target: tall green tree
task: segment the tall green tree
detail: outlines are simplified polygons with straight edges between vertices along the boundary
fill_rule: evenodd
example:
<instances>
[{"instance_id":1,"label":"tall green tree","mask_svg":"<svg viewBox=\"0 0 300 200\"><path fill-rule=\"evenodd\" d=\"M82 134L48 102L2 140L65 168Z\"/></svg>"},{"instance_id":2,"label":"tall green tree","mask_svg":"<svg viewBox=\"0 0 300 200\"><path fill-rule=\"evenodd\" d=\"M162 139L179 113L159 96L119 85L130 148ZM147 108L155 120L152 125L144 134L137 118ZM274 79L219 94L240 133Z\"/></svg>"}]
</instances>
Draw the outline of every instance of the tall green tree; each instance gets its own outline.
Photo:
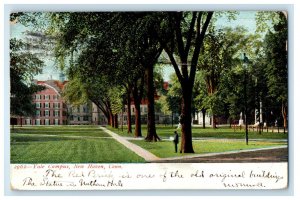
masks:
<instances>
[{"instance_id":1,"label":"tall green tree","mask_svg":"<svg viewBox=\"0 0 300 200\"><path fill-rule=\"evenodd\" d=\"M286 130L287 126L287 118L288 112L287 114L288 102L288 68L287 61L288 57L287 46L287 36L288 32L287 25L287 20L283 12L278 13L280 18L279 22L273 26L274 31L269 30L266 35L264 43L265 59L264 63L266 67L267 85L269 90L270 97L271 97L281 104L281 112L283 120L283 125Z\"/></svg>"},{"instance_id":2,"label":"tall green tree","mask_svg":"<svg viewBox=\"0 0 300 200\"><path fill-rule=\"evenodd\" d=\"M233 29L231 28L225 28L221 30L210 30L210 32L205 39L204 43L204 47L202 50L202 56L199 61L198 66L200 70L205 81L208 95L203 99L202 103L204 104L203 107L208 109L211 114L212 118L212 127L216 129L216 115L220 115L225 112L224 108L226 107L224 99L220 90L222 77L226 71L231 70L232 67L236 65L239 60L238 56L241 52L240 53L241 49L245 49L250 46L249 41L255 39L254 37L250 37L246 35L246 30L242 27L237 27Z\"/></svg>"},{"instance_id":3,"label":"tall green tree","mask_svg":"<svg viewBox=\"0 0 300 200\"><path fill-rule=\"evenodd\" d=\"M194 84L196 72L196 67L198 63L199 56L205 35L211 20L213 12L207 12L201 11L199 12L174 12L166 13L165 20L160 23L160 31L158 31L158 35L160 35L160 42L167 54L173 66L182 89L181 116L182 119L181 152L186 153L194 153L192 142L191 116L192 114L192 92ZM179 56L180 61L176 60L174 56L175 54Z\"/></svg>"},{"instance_id":4,"label":"tall green tree","mask_svg":"<svg viewBox=\"0 0 300 200\"><path fill-rule=\"evenodd\" d=\"M155 123L154 96L155 91L154 84L154 67L157 60L162 51L162 48L159 43L156 37L154 30L155 13L127 13L122 15L123 19L122 21L126 22L125 26L129 29L125 32L123 32L127 37L127 44L130 44L124 53L126 60L128 55L133 56L133 62L137 62L138 66L142 66L145 74L145 82L147 98L147 136L144 138L148 141L155 141L160 140L156 132ZM121 50L125 48L120 47Z\"/></svg>"}]
</instances>

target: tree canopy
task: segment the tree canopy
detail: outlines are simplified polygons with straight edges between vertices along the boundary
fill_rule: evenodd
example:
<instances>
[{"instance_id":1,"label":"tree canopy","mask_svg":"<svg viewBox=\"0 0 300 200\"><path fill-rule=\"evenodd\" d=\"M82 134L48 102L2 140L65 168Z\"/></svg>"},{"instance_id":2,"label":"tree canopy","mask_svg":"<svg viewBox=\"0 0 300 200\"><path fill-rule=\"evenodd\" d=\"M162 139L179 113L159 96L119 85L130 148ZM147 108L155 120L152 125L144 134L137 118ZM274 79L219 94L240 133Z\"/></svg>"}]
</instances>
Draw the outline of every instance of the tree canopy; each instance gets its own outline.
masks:
<instances>
[{"instance_id":1,"label":"tree canopy","mask_svg":"<svg viewBox=\"0 0 300 200\"><path fill-rule=\"evenodd\" d=\"M10 97L11 107L10 114L18 116L28 116L33 114L35 106L32 101L33 99L32 95L44 88L31 83L34 76L42 71L43 63L38 57L26 49L29 44L27 44L21 40L17 40L15 37L10 40Z\"/></svg>"}]
</instances>

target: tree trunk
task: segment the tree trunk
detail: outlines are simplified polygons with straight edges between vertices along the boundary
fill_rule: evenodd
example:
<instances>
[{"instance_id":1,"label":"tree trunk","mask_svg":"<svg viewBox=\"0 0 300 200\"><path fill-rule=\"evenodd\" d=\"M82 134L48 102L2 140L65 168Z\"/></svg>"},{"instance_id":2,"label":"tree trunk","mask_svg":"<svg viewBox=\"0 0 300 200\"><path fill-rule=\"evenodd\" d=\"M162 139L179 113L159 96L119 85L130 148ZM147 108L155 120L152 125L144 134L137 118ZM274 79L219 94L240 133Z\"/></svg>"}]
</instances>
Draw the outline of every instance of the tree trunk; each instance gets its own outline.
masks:
<instances>
[{"instance_id":1,"label":"tree trunk","mask_svg":"<svg viewBox=\"0 0 300 200\"><path fill-rule=\"evenodd\" d=\"M215 128L213 129L217 128L216 117L216 115L212 114L212 128Z\"/></svg>"},{"instance_id":2,"label":"tree trunk","mask_svg":"<svg viewBox=\"0 0 300 200\"><path fill-rule=\"evenodd\" d=\"M203 129L205 129L205 118L206 110L204 109L202 109L203 121Z\"/></svg>"},{"instance_id":3,"label":"tree trunk","mask_svg":"<svg viewBox=\"0 0 300 200\"><path fill-rule=\"evenodd\" d=\"M114 118L114 128L118 128L118 114L114 114L113 116Z\"/></svg>"},{"instance_id":4,"label":"tree trunk","mask_svg":"<svg viewBox=\"0 0 300 200\"><path fill-rule=\"evenodd\" d=\"M154 99L154 91L155 93L153 78L154 80L153 69L154 71L153 65L152 67L148 67L146 68L147 84L147 100L148 98L147 107L148 112L147 115L147 135L145 139L147 141L155 141L160 140L156 132L155 121Z\"/></svg>"},{"instance_id":5,"label":"tree trunk","mask_svg":"<svg viewBox=\"0 0 300 200\"><path fill-rule=\"evenodd\" d=\"M284 132L285 134L285 130L287 129L287 109L283 101L282 103L282 112L283 120Z\"/></svg>"},{"instance_id":6,"label":"tree trunk","mask_svg":"<svg viewBox=\"0 0 300 200\"><path fill-rule=\"evenodd\" d=\"M135 103L135 133L134 132L135 137L142 137L141 130L141 120L140 107L140 103L136 103L138 104Z\"/></svg>"},{"instance_id":7,"label":"tree trunk","mask_svg":"<svg viewBox=\"0 0 300 200\"><path fill-rule=\"evenodd\" d=\"M127 131L128 133L132 133L132 129L131 114L131 103L130 92L128 92L127 97L127 126L128 130Z\"/></svg>"},{"instance_id":8,"label":"tree trunk","mask_svg":"<svg viewBox=\"0 0 300 200\"><path fill-rule=\"evenodd\" d=\"M109 111L109 124L111 127L115 127L114 126L113 113L112 115L111 111Z\"/></svg>"},{"instance_id":9,"label":"tree trunk","mask_svg":"<svg viewBox=\"0 0 300 200\"><path fill-rule=\"evenodd\" d=\"M181 148L180 152L187 153L194 153L192 142L192 138L191 119L191 108L192 88L189 88L187 83L186 85L186 82L183 88L183 93L181 109L182 120L181 137Z\"/></svg>"},{"instance_id":10,"label":"tree trunk","mask_svg":"<svg viewBox=\"0 0 300 200\"><path fill-rule=\"evenodd\" d=\"M142 136L141 131L141 115L140 110L141 96L139 95L139 91L137 87L135 86L133 89L133 96L135 108L135 131L134 136L136 137L140 137Z\"/></svg>"},{"instance_id":11,"label":"tree trunk","mask_svg":"<svg viewBox=\"0 0 300 200\"><path fill-rule=\"evenodd\" d=\"M144 78L144 74L143 74L140 79L140 83L138 80L135 80L135 84L132 91L134 101L135 109L135 137L140 137L142 136L141 131L141 119L140 106L143 93Z\"/></svg>"},{"instance_id":12,"label":"tree trunk","mask_svg":"<svg viewBox=\"0 0 300 200\"><path fill-rule=\"evenodd\" d=\"M124 118L124 112L123 114L124 109L122 107L121 118L121 131L123 132Z\"/></svg>"}]
</instances>

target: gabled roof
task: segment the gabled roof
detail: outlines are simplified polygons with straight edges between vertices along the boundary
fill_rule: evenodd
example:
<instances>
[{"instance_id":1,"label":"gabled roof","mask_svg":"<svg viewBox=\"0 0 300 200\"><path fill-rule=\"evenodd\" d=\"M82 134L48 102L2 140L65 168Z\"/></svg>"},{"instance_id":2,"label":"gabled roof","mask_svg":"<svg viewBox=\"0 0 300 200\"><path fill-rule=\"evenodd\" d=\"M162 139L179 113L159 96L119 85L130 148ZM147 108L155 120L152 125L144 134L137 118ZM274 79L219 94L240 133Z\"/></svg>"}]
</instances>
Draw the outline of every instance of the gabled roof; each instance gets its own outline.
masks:
<instances>
[{"instance_id":1,"label":"gabled roof","mask_svg":"<svg viewBox=\"0 0 300 200\"><path fill-rule=\"evenodd\" d=\"M54 80L50 80L42 81L34 80L34 82L38 85L43 85L49 88L51 88L55 90L57 94L61 95L60 94L64 88L65 84L69 81L60 82L62 81Z\"/></svg>"}]
</instances>

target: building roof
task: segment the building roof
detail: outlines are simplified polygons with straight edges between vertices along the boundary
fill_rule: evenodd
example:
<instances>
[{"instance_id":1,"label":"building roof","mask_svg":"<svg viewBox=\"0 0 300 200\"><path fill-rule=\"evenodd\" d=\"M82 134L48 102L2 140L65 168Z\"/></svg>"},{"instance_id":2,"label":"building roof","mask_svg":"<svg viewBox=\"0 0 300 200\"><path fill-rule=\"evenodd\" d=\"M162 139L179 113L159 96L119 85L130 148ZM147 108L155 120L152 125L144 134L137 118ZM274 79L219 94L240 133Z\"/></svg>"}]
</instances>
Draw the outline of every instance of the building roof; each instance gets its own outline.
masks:
<instances>
[{"instance_id":1,"label":"building roof","mask_svg":"<svg viewBox=\"0 0 300 200\"><path fill-rule=\"evenodd\" d=\"M42 81L34 80L34 84L35 83L38 85L43 85L48 86L54 89L54 91L55 89L57 93L61 93L64 88L64 87L68 81L64 81L62 82L58 80L50 80Z\"/></svg>"}]
</instances>

